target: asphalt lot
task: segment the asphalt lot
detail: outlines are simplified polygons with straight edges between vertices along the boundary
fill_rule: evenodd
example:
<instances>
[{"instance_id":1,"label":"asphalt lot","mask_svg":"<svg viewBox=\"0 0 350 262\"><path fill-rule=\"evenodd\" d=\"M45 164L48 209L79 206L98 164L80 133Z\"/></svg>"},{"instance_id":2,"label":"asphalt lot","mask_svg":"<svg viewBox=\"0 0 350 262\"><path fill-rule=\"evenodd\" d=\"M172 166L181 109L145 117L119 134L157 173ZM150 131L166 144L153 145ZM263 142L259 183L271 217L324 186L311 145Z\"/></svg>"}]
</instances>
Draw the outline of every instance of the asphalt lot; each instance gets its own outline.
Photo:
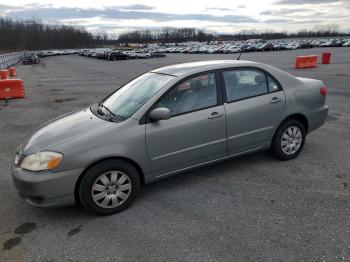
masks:
<instances>
[{"instance_id":1,"label":"asphalt lot","mask_svg":"<svg viewBox=\"0 0 350 262\"><path fill-rule=\"evenodd\" d=\"M330 115L324 126L308 135L304 150L296 160L281 162L271 157L268 152L257 153L186 173L145 186L139 197L131 207L122 213L106 217L93 216L76 207L53 209L41 209L30 206L20 199L11 181L10 168L16 148L24 138L45 121L70 111L87 106L109 94L123 83L144 72L162 66L181 62L218 59L231 59L238 55L193 55L169 54L167 58L110 62L78 56L68 56L44 58L39 65L17 67L18 76L25 81L27 98L0 102L0 261L318 261L350 261L350 75L350 47L242 54L242 59L263 62L279 67L294 75L322 79L328 88L327 104L330 108ZM320 65L315 69L295 70L293 66L296 54L319 54L331 50L333 65Z\"/></svg>"}]
</instances>

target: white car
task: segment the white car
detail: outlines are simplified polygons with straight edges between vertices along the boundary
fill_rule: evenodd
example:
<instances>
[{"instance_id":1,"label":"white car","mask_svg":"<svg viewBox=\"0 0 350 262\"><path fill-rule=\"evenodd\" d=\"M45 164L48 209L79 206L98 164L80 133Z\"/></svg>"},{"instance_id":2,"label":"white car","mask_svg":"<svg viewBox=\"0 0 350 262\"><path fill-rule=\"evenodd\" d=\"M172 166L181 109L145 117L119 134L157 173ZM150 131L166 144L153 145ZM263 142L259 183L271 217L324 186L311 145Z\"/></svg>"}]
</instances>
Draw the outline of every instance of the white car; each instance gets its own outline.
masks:
<instances>
[{"instance_id":1,"label":"white car","mask_svg":"<svg viewBox=\"0 0 350 262\"><path fill-rule=\"evenodd\" d=\"M147 52L141 51L134 51L133 54L134 52L134 57L137 58L143 58L147 59L151 58L151 54Z\"/></svg>"}]
</instances>

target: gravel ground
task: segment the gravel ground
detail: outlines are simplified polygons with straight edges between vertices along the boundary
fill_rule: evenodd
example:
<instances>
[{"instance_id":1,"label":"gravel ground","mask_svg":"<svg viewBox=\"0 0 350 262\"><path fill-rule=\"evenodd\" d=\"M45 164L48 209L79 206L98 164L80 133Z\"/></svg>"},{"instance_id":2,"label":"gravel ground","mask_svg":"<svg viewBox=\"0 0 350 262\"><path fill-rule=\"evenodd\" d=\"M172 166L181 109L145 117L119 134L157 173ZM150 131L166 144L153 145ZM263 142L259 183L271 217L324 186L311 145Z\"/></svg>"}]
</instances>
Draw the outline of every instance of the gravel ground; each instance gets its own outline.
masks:
<instances>
[{"instance_id":1,"label":"gravel ground","mask_svg":"<svg viewBox=\"0 0 350 262\"><path fill-rule=\"evenodd\" d=\"M62 114L89 105L110 93L123 83L144 72L161 66L188 61L235 58L237 55L189 55L173 54L161 59L117 61L111 62L76 56L69 56L44 58L40 64L31 66L17 66L18 76L25 81L27 98L0 102L0 261L350 261L350 93L350 48L330 48L305 50L243 54L242 59L264 62L278 67L298 76L304 76L323 80L328 89L327 103L330 108L330 115L324 126L308 135L304 150L297 159L285 162L277 161L266 152L257 153L186 173L145 186L134 204L124 212L106 217L91 216L76 206L56 209L41 209L30 206L20 199L11 181L10 168L16 148L27 135L45 121ZM332 52L332 64L305 70L294 70L293 65L296 54L320 54L326 50Z\"/></svg>"}]
</instances>

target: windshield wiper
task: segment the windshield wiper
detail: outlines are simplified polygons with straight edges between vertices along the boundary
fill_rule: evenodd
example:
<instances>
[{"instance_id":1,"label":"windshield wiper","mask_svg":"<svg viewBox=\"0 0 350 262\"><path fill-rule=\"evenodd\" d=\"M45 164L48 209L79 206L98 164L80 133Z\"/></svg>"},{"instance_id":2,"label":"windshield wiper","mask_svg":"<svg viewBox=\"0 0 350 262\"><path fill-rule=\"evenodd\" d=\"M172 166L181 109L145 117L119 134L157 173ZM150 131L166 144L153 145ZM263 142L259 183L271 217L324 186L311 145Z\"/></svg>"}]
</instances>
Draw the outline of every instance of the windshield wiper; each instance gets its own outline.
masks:
<instances>
[{"instance_id":1,"label":"windshield wiper","mask_svg":"<svg viewBox=\"0 0 350 262\"><path fill-rule=\"evenodd\" d=\"M108 113L109 121L112 121L117 119L118 118L116 114L115 114L106 106L101 102L98 102L97 113L102 116L102 115L106 115L105 114L102 109L105 109Z\"/></svg>"},{"instance_id":2,"label":"windshield wiper","mask_svg":"<svg viewBox=\"0 0 350 262\"><path fill-rule=\"evenodd\" d=\"M94 104L94 108L93 110L98 117L103 116L105 116L102 118L107 118L106 120L110 121L111 122L120 122L125 120L126 118L122 116L118 115L114 113L107 107L101 102L97 102L99 103ZM103 110L104 109L106 110Z\"/></svg>"},{"instance_id":3,"label":"windshield wiper","mask_svg":"<svg viewBox=\"0 0 350 262\"><path fill-rule=\"evenodd\" d=\"M101 115L105 114L104 113L101 109L103 108L111 115L115 117L116 115L107 107L101 102L98 102L98 113Z\"/></svg>"}]
</instances>

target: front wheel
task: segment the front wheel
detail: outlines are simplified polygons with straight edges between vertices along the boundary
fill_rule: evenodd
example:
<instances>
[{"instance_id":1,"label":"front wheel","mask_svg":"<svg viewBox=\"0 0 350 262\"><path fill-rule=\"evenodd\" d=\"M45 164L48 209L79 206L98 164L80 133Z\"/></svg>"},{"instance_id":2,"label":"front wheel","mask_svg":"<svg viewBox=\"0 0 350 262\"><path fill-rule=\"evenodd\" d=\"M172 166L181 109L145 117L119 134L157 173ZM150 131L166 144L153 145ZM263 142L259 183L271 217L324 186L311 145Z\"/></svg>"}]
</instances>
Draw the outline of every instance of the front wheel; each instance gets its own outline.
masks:
<instances>
[{"instance_id":1,"label":"front wheel","mask_svg":"<svg viewBox=\"0 0 350 262\"><path fill-rule=\"evenodd\" d=\"M306 134L304 125L300 121L293 119L289 119L283 123L278 129L273 139L271 147L271 151L273 155L282 160L289 160L293 159L298 156L298 154L302 151L305 141Z\"/></svg>"},{"instance_id":2,"label":"front wheel","mask_svg":"<svg viewBox=\"0 0 350 262\"><path fill-rule=\"evenodd\" d=\"M79 195L82 205L87 211L103 215L107 215L119 212L127 208L131 204L138 194L140 187L140 179L137 170L127 162L119 160L109 160L97 164L88 170L82 179L79 188Z\"/></svg>"}]
</instances>

